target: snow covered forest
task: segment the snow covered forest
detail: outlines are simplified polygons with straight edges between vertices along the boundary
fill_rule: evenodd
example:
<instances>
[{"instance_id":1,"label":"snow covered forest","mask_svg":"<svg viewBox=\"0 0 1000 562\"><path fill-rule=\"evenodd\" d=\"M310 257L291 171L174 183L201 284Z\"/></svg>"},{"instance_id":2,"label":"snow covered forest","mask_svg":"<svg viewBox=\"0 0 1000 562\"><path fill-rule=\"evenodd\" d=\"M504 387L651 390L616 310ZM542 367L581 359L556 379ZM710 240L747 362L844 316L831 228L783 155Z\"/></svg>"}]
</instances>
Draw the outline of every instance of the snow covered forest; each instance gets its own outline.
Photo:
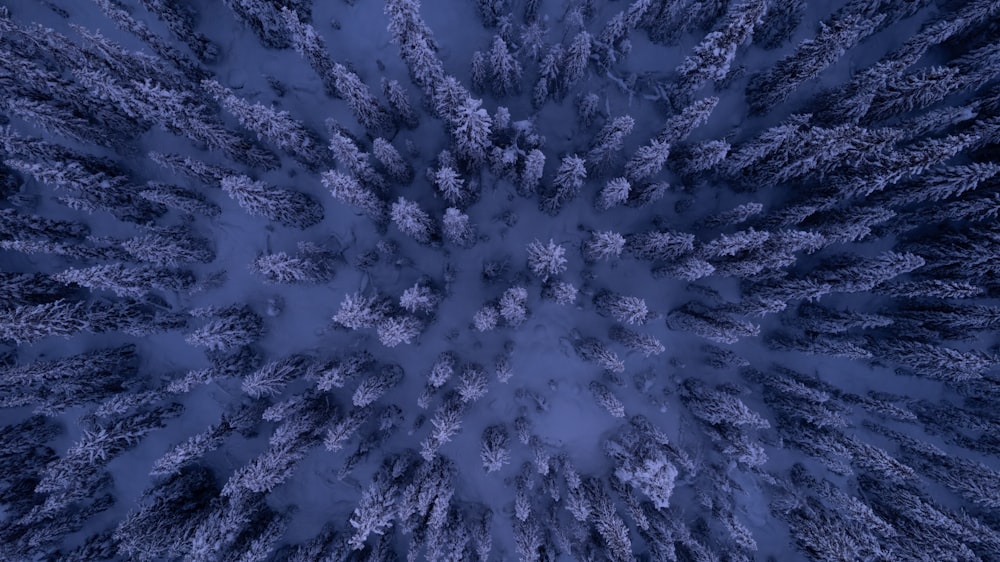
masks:
<instances>
[{"instance_id":1,"label":"snow covered forest","mask_svg":"<svg viewBox=\"0 0 1000 562\"><path fill-rule=\"evenodd\" d=\"M0 561L382 562L397 561L1000 561L1000 3L992 0L67 0L0 0Z\"/></svg>"}]
</instances>

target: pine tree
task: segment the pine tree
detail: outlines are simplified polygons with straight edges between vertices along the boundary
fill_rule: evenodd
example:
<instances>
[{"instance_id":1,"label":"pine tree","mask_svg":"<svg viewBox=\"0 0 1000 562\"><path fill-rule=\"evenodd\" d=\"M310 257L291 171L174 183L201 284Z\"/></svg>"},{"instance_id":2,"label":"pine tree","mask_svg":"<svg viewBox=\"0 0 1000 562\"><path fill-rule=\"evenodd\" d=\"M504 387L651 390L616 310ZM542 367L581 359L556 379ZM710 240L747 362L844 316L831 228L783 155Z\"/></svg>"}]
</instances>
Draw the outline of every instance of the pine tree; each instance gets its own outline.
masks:
<instances>
[{"instance_id":1,"label":"pine tree","mask_svg":"<svg viewBox=\"0 0 1000 562\"><path fill-rule=\"evenodd\" d=\"M63 283L80 285L92 289L110 290L120 297L138 298L154 290L171 291L184 291L192 288L195 281L193 274L187 270L169 270L146 265L130 268L120 262L81 269L68 269L52 277Z\"/></svg>"},{"instance_id":2,"label":"pine tree","mask_svg":"<svg viewBox=\"0 0 1000 562\"><path fill-rule=\"evenodd\" d=\"M381 369L378 373L370 375L359 384L352 397L352 402L356 408L364 408L372 404L380 398L387 392L396 386L402 381L404 374L402 368L396 365L387 365Z\"/></svg>"},{"instance_id":3,"label":"pine tree","mask_svg":"<svg viewBox=\"0 0 1000 562\"><path fill-rule=\"evenodd\" d=\"M611 231L592 232L592 236L584 245L583 250L585 258L590 261L606 260L619 257L625 246L625 238L617 232Z\"/></svg>"},{"instance_id":4,"label":"pine tree","mask_svg":"<svg viewBox=\"0 0 1000 562\"><path fill-rule=\"evenodd\" d=\"M499 320L499 311L494 305L485 305L477 311L473 317L473 324L479 332L491 331L497 327Z\"/></svg>"},{"instance_id":5,"label":"pine tree","mask_svg":"<svg viewBox=\"0 0 1000 562\"><path fill-rule=\"evenodd\" d=\"M631 184L626 178L622 177L611 179L598 195L596 206L599 210L605 211L622 204L628 202L631 189Z\"/></svg>"},{"instance_id":6,"label":"pine tree","mask_svg":"<svg viewBox=\"0 0 1000 562\"><path fill-rule=\"evenodd\" d=\"M382 82L383 95L388 102L391 113L395 116L397 121L406 127L412 129L418 125L418 117L413 109L408 96L406 92L397 80L387 80L383 77Z\"/></svg>"},{"instance_id":7,"label":"pine tree","mask_svg":"<svg viewBox=\"0 0 1000 562\"><path fill-rule=\"evenodd\" d=\"M273 108L259 103L251 104L235 95L232 91L213 80L204 80L201 86L246 128L256 133L259 140L265 138L281 149L287 151L304 163L308 167L315 169L328 162L328 156L316 133L309 130L302 124L292 118L288 111L278 111Z\"/></svg>"},{"instance_id":8,"label":"pine tree","mask_svg":"<svg viewBox=\"0 0 1000 562\"><path fill-rule=\"evenodd\" d=\"M481 445L481 451L480 455L482 460L484 469L489 473L498 471L505 465L510 463L510 456L509 435L504 425L490 425L483 431Z\"/></svg>"},{"instance_id":9,"label":"pine tree","mask_svg":"<svg viewBox=\"0 0 1000 562\"><path fill-rule=\"evenodd\" d=\"M285 386L294 379L304 374L312 358L301 354L297 354L286 358L266 363L261 367L246 377L241 384L242 391L254 398L259 398L265 396L275 396L281 393Z\"/></svg>"},{"instance_id":10,"label":"pine tree","mask_svg":"<svg viewBox=\"0 0 1000 562\"><path fill-rule=\"evenodd\" d=\"M216 318L188 335L185 339L189 344L206 348L212 351L225 351L249 345L258 340L264 332L263 319L246 306L234 306L217 309L196 310L191 312L200 316L212 316Z\"/></svg>"},{"instance_id":11,"label":"pine tree","mask_svg":"<svg viewBox=\"0 0 1000 562\"><path fill-rule=\"evenodd\" d=\"M224 0L224 2L239 20L256 34L264 46L274 49L287 49L291 44L290 34L286 24L282 21L281 14L273 3L264 0Z\"/></svg>"},{"instance_id":12,"label":"pine tree","mask_svg":"<svg viewBox=\"0 0 1000 562\"><path fill-rule=\"evenodd\" d=\"M586 156L587 165L591 169L601 169L607 167L612 156L621 150L626 136L631 133L635 123L633 118L627 115L615 118L601 129L595 137Z\"/></svg>"},{"instance_id":13,"label":"pine tree","mask_svg":"<svg viewBox=\"0 0 1000 562\"><path fill-rule=\"evenodd\" d=\"M464 214L458 209L450 206L445 212L442 222L442 231L445 239L461 247L466 248L472 246L475 242L477 237L475 226L470 223L468 215Z\"/></svg>"},{"instance_id":14,"label":"pine tree","mask_svg":"<svg viewBox=\"0 0 1000 562\"><path fill-rule=\"evenodd\" d=\"M485 160L491 143L490 138L492 125L492 121L486 109L480 108L483 101L469 97L462 101L453 109L455 113L454 118L449 119L457 152L474 164L479 164Z\"/></svg>"},{"instance_id":15,"label":"pine tree","mask_svg":"<svg viewBox=\"0 0 1000 562\"><path fill-rule=\"evenodd\" d=\"M780 60L769 70L752 78L747 88L747 94L752 114L761 114L765 113L788 97L794 89L802 83L815 77L834 62L850 48L872 33L886 16L880 14L868 20L860 15L854 14L833 20L830 24L820 23L820 31L814 39L808 39L800 43L796 51Z\"/></svg>"},{"instance_id":16,"label":"pine tree","mask_svg":"<svg viewBox=\"0 0 1000 562\"><path fill-rule=\"evenodd\" d=\"M281 284L290 283L316 283L328 281L334 277L335 273L332 262L334 258L333 252L311 243L299 242L299 251L294 256L284 252L278 252L271 254L260 254L250 266L252 272L261 276L268 282Z\"/></svg>"},{"instance_id":17,"label":"pine tree","mask_svg":"<svg viewBox=\"0 0 1000 562\"><path fill-rule=\"evenodd\" d=\"M192 262L207 263L215 260L215 252L207 239L194 236L191 232L181 226L172 228L154 229L148 234L138 236L125 240L120 243L121 248L135 259L161 266L176 267L182 264Z\"/></svg>"},{"instance_id":18,"label":"pine tree","mask_svg":"<svg viewBox=\"0 0 1000 562\"><path fill-rule=\"evenodd\" d=\"M503 97L519 91L523 71L520 63L510 51L506 41L499 36L494 36L488 56L491 75L492 92L498 97Z\"/></svg>"},{"instance_id":19,"label":"pine tree","mask_svg":"<svg viewBox=\"0 0 1000 562\"><path fill-rule=\"evenodd\" d=\"M589 388L598 404L604 408L614 417L620 418L625 416L624 406L618 398L604 385L596 381L591 381Z\"/></svg>"},{"instance_id":20,"label":"pine tree","mask_svg":"<svg viewBox=\"0 0 1000 562\"><path fill-rule=\"evenodd\" d=\"M619 325L612 327L609 333L609 338L613 341L620 343L629 349L642 352L644 356L658 355L666 351L663 345L656 337L646 334L641 334Z\"/></svg>"},{"instance_id":21,"label":"pine tree","mask_svg":"<svg viewBox=\"0 0 1000 562\"><path fill-rule=\"evenodd\" d=\"M402 343L409 344L420 334L423 329L424 325L420 320L412 316L390 316L380 321L376 326L378 335L382 344L388 347L394 347Z\"/></svg>"},{"instance_id":22,"label":"pine tree","mask_svg":"<svg viewBox=\"0 0 1000 562\"><path fill-rule=\"evenodd\" d=\"M410 201L400 197L391 207L391 213L392 220L399 230L422 244L429 244L437 233L429 215L421 209L416 202Z\"/></svg>"},{"instance_id":23,"label":"pine tree","mask_svg":"<svg viewBox=\"0 0 1000 562\"><path fill-rule=\"evenodd\" d=\"M499 312L508 326L514 327L518 327L525 321L528 313L526 306L527 300L527 291L522 287L513 287L506 290L501 297L499 304Z\"/></svg>"},{"instance_id":24,"label":"pine tree","mask_svg":"<svg viewBox=\"0 0 1000 562\"><path fill-rule=\"evenodd\" d=\"M389 142L380 137L374 140L373 145L373 154L378 161L384 166L389 176L396 181L400 183L407 184L412 181L414 173L412 167Z\"/></svg>"},{"instance_id":25,"label":"pine tree","mask_svg":"<svg viewBox=\"0 0 1000 562\"><path fill-rule=\"evenodd\" d=\"M335 171L327 171L322 174L321 180L335 198L349 205L356 207L377 224L386 224L389 219L389 206L369 189L361 185L355 177Z\"/></svg>"},{"instance_id":26,"label":"pine tree","mask_svg":"<svg viewBox=\"0 0 1000 562\"><path fill-rule=\"evenodd\" d=\"M552 215L557 214L563 206L577 196L587 176L585 161L575 155L566 155L562 160L553 181L553 191L545 196L540 203L540 208L545 212Z\"/></svg>"},{"instance_id":27,"label":"pine tree","mask_svg":"<svg viewBox=\"0 0 1000 562\"><path fill-rule=\"evenodd\" d=\"M216 62L218 58L218 46L205 36L194 30L195 22L191 11L182 6L178 6L170 0L140 0L141 4L150 12L156 15L167 27L175 37L185 43L202 63L209 64Z\"/></svg>"},{"instance_id":28,"label":"pine tree","mask_svg":"<svg viewBox=\"0 0 1000 562\"><path fill-rule=\"evenodd\" d=\"M575 350L583 360L593 363L613 373L620 373L624 371L624 364L614 352L609 349L599 340L595 338L584 338L574 344Z\"/></svg>"},{"instance_id":29,"label":"pine tree","mask_svg":"<svg viewBox=\"0 0 1000 562\"><path fill-rule=\"evenodd\" d=\"M338 312L333 318L335 322L353 330L374 327L386 317L389 311L386 303L378 295L367 297L360 293L345 294Z\"/></svg>"},{"instance_id":30,"label":"pine tree","mask_svg":"<svg viewBox=\"0 0 1000 562\"><path fill-rule=\"evenodd\" d=\"M670 154L670 142L658 139L652 139L649 143L639 148L635 154L625 165L625 176L630 182L635 183L658 174L662 169Z\"/></svg>"},{"instance_id":31,"label":"pine tree","mask_svg":"<svg viewBox=\"0 0 1000 562\"><path fill-rule=\"evenodd\" d=\"M729 10L723 22L716 31L710 32L676 70L680 75L676 88L675 99L685 101L708 81L721 82L728 74L737 49L751 38L755 27L761 20L768 8L768 2L760 0L743 0L730 6Z\"/></svg>"},{"instance_id":32,"label":"pine tree","mask_svg":"<svg viewBox=\"0 0 1000 562\"><path fill-rule=\"evenodd\" d=\"M433 176L433 182L447 202L452 206L456 206L467 202L471 195L464 185L464 181L458 173L453 168L445 166L438 169Z\"/></svg>"},{"instance_id":33,"label":"pine tree","mask_svg":"<svg viewBox=\"0 0 1000 562\"><path fill-rule=\"evenodd\" d=\"M624 296L606 290L598 293L593 299L598 311L603 315L613 317L620 322L631 324L645 324L651 315L647 308L644 300L640 298Z\"/></svg>"},{"instance_id":34,"label":"pine tree","mask_svg":"<svg viewBox=\"0 0 1000 562\"><path fill-rule=\"evenodd\" d=\"M540 277L542 281L546 281L551 277L558 275L566 270L566 266L565 249L550 239L547 246L537 239L527 246L528 259L528 266L536 276Z\"/></svg>"},{"instance_id":35,"label":"pine tree","mask_svg":"<svg viewBox=\"0 0 1000 562\"><path fill-rule=\"evenodd\" d=\"M562 98L577 82L583 78L588 66L592 48L592 37L585 31L580 31L572 40L561 61L562 73L557 84L558 97Z\"/></svg>"},{"instance_id":36,"label":"pine tree","mask_svg":"<svg viewBox=\"0 0 1000 562\"><path fill-rule=\"evenodd\" d=\"M144 189L138 192L139 197L151 202L159 204L195 215L203 215L211 218L218 216L221 212L220 207L213 202L207 200L202 194L175 186L148 181Z\"/></svg>"},{"instance_id":37,"label":"pine tree","mask_svg":"<svg viewBox=\"0 0 1000 562\"><path fill-rule=\"evenodd\" d=\"M261 216L292 228L304 229L319 223L325 215L319 203L304 193L269 187L262 182L253 180L246 176L227 176L221 181L222 189L250 214L256 216Z\"/></svg>"},{"instance_id":38,"label":"pine tree","mask_svg":"<svg viewBox=\"0 0 1000 562\"><path fill-rule=\"evenodd\" d=\"M519 195L528 196L536 192L543 175L545 160L545 154L540 150L536 148L530 151L524 161L522 170L519 177L517 188Z\"/></svg>"}]
</instances>

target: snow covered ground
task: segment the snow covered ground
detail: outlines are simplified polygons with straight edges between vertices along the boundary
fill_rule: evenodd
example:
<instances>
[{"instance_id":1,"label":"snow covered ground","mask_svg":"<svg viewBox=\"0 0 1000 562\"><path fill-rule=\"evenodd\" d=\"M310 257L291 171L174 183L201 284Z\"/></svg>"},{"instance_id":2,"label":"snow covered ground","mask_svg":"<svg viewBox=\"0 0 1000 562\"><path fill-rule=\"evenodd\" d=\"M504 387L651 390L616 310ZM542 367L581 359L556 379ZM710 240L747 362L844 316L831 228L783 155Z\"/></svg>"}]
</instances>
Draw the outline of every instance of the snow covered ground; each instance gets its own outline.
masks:
<instances>
[{"instance_id":1,"label":"snow covered ground","mask_svg":"<svg viewBox=\"0 0 1000 562\"><path fill-rule=\"evenodd\" d=\"M998 353L1000 138L1000 7L990 1L564 0L222 0L0 0L0 163L0 558L7 560L839 560L1000 560L1000 440Z\"/></svg>"}]
</instances>

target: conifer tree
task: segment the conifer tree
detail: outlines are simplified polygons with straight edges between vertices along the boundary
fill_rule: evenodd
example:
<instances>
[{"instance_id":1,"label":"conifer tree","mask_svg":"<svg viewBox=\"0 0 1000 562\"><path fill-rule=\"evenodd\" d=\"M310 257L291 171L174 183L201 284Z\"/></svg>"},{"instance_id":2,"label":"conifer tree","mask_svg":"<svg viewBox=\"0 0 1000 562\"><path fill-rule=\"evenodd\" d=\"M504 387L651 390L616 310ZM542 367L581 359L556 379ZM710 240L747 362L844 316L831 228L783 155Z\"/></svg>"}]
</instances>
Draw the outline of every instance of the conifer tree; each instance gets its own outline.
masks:
<instances>
[{"instance_id":1,"label":"conifer tree","mask_svg":"<svg viewBox=\"0 0 1000 562\"><path fill-rule=\"evenodd\" d=\"M324 214L320 204L304 193L270 187L262 182L253 180L246 176L227 176L221 180L222 189L250 214L256 216L261 216L292 228L304 229L319 223L323 218Z\"/></svg>"},{"instance_id":2,"label":"conifer tree","mask_svg":"<svg viewBox=\"0 0 1000 562\"><path fill-rule=\"evenodd\" d=\"M587 176L587 172L584 160L575 155L566 155L562 160L553 181L553 191L545 196L540 203L540 208L550 214L557 214L562 207L577 196Z\"/></svg>"},{"instance_id":3,"label":"conifer tree","mask_svg":"<svg viewBox=\"0 0 1000 562\"><path fill-rule=\"evenodd\" d=\"M391 213L392 220L399 230L422 244L429 244L436 235L435 227L429 215L418 206L417 202L409 201L402 197L391 205Z\"/></svg>"},{"instance_id":4,"label":"conifer tree","mask_svg":"<svg viewBox=\"0 0 1000 562\"><path fill-rule=\"evenodd\" d=\"M885 17L883 13L869 19L856 13L832 20L829 25L821 22L819 34L813 39L805 39L798 47L794 53L780 60L770 69L752 78L747 88L747 92L752 114L764 114L788 97L800 84L817 76L846 52L850 48L872 33Z\"/></svg>"},{"instance_id":5,"label":"conifer tree","mask_svg":"<svg viewBox=\"0 0 1000 562\"><path fill-rule=\"evenodd\" d=\"M369 189L365 187L353 176L336 171L327 171L322 174L321 180L335 198L349 205L356 207L377 224L386 224L390 217L388 205Z\"/></svg>"}]
</instances>

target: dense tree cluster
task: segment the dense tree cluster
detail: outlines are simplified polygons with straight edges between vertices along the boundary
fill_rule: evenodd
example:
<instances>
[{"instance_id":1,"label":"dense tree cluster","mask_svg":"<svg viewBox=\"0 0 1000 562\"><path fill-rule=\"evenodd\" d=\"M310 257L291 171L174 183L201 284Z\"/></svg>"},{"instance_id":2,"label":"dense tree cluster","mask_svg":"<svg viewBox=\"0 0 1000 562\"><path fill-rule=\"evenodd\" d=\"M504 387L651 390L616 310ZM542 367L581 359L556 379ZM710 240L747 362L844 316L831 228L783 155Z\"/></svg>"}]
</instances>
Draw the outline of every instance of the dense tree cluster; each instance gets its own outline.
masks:
<instances>
[{"instance_id":1,"label":"dense tree cluster","mask_svg":"<svg viewBox=\"0 0 1000 562\"><path fill-rule=\"evenodd\" d=\"M1000 560L1000 304L1000 4L990 0L853 0L829 7L800 0L477 0L473 2L224 0L218 6L173 0L45 0L0 6L0 560L387 561L596 560Z\"/></svg>"}]
</instances>

